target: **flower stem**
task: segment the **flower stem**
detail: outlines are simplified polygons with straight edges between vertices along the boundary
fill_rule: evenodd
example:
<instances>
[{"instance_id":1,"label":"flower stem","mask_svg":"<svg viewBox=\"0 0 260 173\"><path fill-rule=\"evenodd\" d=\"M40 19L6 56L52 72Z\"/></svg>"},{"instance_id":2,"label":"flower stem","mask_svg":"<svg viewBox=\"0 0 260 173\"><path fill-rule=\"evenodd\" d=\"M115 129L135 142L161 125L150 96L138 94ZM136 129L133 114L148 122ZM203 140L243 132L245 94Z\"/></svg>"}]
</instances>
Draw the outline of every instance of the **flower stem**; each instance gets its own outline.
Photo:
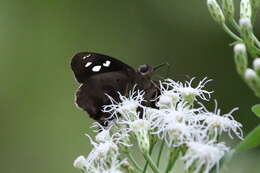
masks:
<instances>
[{"instance_id":1,"label":"flower stem","mask_svg":"<svg viewBox=\"0 0 260 173\"><path fill-rule=\"evenodd\" d=\"M238 32L240 33L240 27L237 22L236 22L234 18L232 18L230 22L231 22L232 25L237 31Z\"/></svg>"},{"instance_id":2,"label":"flower stem","mask_svg":"<svg viewBox=\"0 0 260 173\"><path fill-rule=\"evenodd\" d=\"M143 155L146 160L150 166L154 173L160 173L160 172L158 168L148 153L143 153Z\"/></svg>"},{"instance_id":3,"label":"flower stem","mask_svg":"<svg viewBox=\"0 0 260 173\"><path fill-rule=\"evenodd\" d=\"M256 36L253 34L253 38L255 42L258 47L259 49L260 47L260 43Z\"/></svg>"},{"instance_id":4,"label":"flower stem","mask_svg":"<svg viewBox=\"0 0 260 173\"><path fill-rule=\"evenodd\" d=\"M150 147L149 154L150 155L151 155L154 147L155 143L152 142ZM148 161L146 161L145 166L143 170L143 173L145 173L148 167Z\"/></svg>"},{"instance_id":5,"label":"flower stem","mask_svg":"<svg viewBox=\"0 0 260 173\"><path fill-rule=\"evenodd\" d=\"M225 32L231 36L231 37L237 41L242 41L241 38L240 38L230 30L227 26L228 25L223 24L222 26Z\"/></svg>"},{"instance_id":6,"label":"flower stem","mask_svg":"<svg viewBox=\"0 0 260 173\"><path fill-rule=\"evenodd\" d=\"M160 146L160 148L157 160L156 165L159 166L160 160L162 153L164 147L165 141L163 140Z\"/></svg>"},{"instance_id":7,"label":"flower stem","mask_svg":"<svg viewBox=\"0 0 260 173\"><path fill-rule=\"evenodd\" d=\"M128 151L128 153L126 153L128 157L131 161L135 167L138 171L142 171L142 169L136 161L132 155L132 153L131 155Z\"/></svg>"},{"instance_id":8,"label":"flower stem","mask_svg":"<svg viewBox=\"0 0 260 173\"><path fill-rule=\"evenodd\" d=\"M166 173L170 172L175 164L175 163L179 156L180 148L178 148L174 149L174 150L170 152L169 159L165 173Z\"/></svg>"}]
</instances>

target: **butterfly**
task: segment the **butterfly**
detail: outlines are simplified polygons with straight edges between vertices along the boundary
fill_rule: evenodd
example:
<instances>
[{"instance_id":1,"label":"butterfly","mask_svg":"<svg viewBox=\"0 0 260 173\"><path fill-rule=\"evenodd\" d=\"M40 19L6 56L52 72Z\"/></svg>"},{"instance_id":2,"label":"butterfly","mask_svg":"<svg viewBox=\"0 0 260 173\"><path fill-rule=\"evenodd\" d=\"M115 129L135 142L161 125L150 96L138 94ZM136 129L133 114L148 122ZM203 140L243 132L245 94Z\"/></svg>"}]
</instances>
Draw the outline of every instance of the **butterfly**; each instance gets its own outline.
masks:
<instances>
[{"instance_id":1,"label":"butterfly","mask_svg":"<svg viewBox=\"0 0 260 173\"><path fill-rule=\"evenodd\" d=\"M155 70L160 66L153 68L152 66L145 64L141 65L136 69L135 69L128 65L115 58L105 55L97 53L91 52L79 52L72 57L71 64L71 68L74 73L76 80L80 83L80 87L77 90L75 96L75 101L77 106L87 112L90 116L92 118L97 121L101 124L104 125L107 119L110 115L102 111L103 106L111 104L111 102L107 95L108 95L118 102L119 100L119 93L127 97L128 92L134 88L145 91L144 99L148 101L145 102L146 106L155 107L155 101L150 101L157 98L160 93L158 82L152 80L151 78L153 75Z\"/></svg>"}]
</instances>

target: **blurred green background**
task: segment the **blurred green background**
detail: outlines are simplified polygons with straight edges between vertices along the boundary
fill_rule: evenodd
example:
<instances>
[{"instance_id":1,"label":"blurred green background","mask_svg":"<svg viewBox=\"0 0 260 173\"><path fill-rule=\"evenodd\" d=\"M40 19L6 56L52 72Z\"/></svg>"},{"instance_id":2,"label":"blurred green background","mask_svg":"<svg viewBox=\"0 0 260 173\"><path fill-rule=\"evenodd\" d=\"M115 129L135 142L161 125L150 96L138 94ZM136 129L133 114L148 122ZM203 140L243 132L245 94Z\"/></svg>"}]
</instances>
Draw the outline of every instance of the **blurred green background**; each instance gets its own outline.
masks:
<instances>
[{"instance_id":1,"label":"blurred green background","mask_svg":"<svg viewBox=\"0 0 260 173\"><path fill-rule=\"evenodd\" d=\"M240 109L234 118L243 123L246 134L260 122L250 111L251 105L259 102L235 72L232 49L228 44L232 41L210 17L206 7L205 1L177 0L124 0L103 1L91 0L26 0L0 0L0 118L0 172L7 173L47 173L66 173L79 172L72 167L73 160L80 154L87 154L90 148L89 142L84 133L90 132L89 126L92 122L84 112L76 108L74 104L74 93L78 85L75 80L69 66L71 58L77 51L94 51L116 57L134 67L144 63L155 65L168 61L171 65L170 76L176 79L185 79L184 75L195 76L201 79L206 76L215 80L208 85L214 92L213 97L217 99L221 108L226 112L238 106ZM259 173L260 154L258 149L253 152L242 153L235 158L227 172L243 173L244 172ZM165 76L165 69L160 72L160 76ZM255 33L260 37L260 32Z\"/></svg>"}]
</instances>

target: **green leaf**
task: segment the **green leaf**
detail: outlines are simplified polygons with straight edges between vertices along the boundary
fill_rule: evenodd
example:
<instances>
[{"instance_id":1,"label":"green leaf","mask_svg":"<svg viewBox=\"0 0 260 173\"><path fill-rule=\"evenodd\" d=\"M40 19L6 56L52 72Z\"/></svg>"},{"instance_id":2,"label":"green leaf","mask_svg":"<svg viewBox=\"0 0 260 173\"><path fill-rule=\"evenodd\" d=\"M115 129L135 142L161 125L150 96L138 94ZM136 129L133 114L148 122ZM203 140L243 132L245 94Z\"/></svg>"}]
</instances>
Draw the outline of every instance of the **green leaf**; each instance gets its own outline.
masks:
<instances>
[{"instance_id":1,"label":"green leaf","mask_svg":"<svg viewBox=\"0 0 260 173\"><path fill-rule=\"evenodd\" d=\"M252 106L251 110L259 117L260 117L260 104L259 104Z\"/></svg>"},{"instance_id":2,"label":"green leaf","mask_svg":"<svg viewBox=\"0 0 260 173\"><path fill-rule=\"evenodd\" d=\"M240 143L236 148L237 151L247 150L258 146L260 145L260 125L257 126L257 127L248 134L244 140L240 142Z\"/></svg>"}]
</instances>

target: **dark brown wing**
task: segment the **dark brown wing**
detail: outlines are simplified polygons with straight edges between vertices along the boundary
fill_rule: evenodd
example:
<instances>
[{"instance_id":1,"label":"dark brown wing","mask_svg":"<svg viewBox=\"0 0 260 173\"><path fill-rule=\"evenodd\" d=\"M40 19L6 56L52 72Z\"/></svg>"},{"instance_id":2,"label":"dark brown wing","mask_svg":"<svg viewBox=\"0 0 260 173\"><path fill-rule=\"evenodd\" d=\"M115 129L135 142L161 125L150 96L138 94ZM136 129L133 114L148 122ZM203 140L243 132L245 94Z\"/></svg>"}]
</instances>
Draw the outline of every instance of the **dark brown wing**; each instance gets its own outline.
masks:
<instances>
[{"instance_id":1,"label":"dark brown wing","mask_svg":"<svg viewBox=\"0 0 260 173\"><path fill-rule=\"evenodd\" d=\"M125 95L129 88L133 86L135 82L134 76L132 73L128 73L124 71L117 71L115 72L111 72L103 73L91 76L81 85L76 93L76 104L90 115L90 117L96 120L102 124L107 117L110 117L106 113L102 112L102 106L105 105L111 104L110 100L109 99L106 95L107 94L117 101L119 100L118 93L119 92L124 95Z\"/></svg>"},{"instance_id":2,"label":"dark brown wing","mask_svg":"<svg viewBox=\"0 0 260 173\"><path fill-rule=\"evenodd\" d=\"M80 52L73 56L72 60L71 61L71 68L73 71L76 78L79 83L83 83L90 77L97 74L110 72L121 71L125 71L134 73L135 70L131 67L124 63L116 59L109 56L92 52Z\"/></svg>"}]
</instances>

